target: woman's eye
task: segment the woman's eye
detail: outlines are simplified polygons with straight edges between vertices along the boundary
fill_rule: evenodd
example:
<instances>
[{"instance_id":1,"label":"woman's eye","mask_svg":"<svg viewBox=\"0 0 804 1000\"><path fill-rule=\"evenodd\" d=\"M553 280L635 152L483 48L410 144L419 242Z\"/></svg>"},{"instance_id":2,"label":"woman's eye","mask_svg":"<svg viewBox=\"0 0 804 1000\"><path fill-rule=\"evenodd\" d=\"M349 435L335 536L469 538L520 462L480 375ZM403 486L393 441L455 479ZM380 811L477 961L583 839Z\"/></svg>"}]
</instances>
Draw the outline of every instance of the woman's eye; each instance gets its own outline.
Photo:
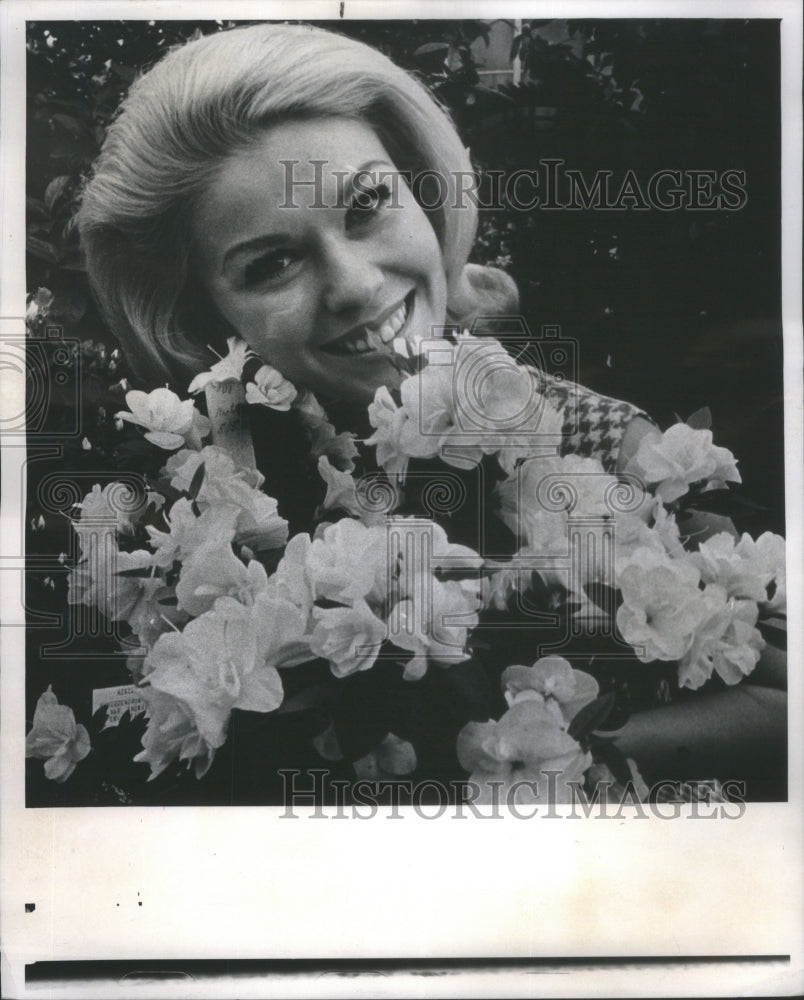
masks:
<instances>
[{"instance_id":1,"label":"woman's eye","mask_svg":"<svg viewBox=\"0 0 804 1000\"><path fill-rule=\"evenodd\" d=\"M266 282L279 279L285 276L297 258L293 253L285 251L271 251L248 263L244 269L242 279L242 285L246 288Z\"/></svg>"},{"instance_id":2,"label":"woman's eye","mask_svg":"<svg viewBox=\"0 0 804 1000\"><path fill-rule=\"evenodd\" d=\"M391 192L387 185L381 184L370 187L362 187L353 194L347 207L347 218L349 223L358 225L371 220L390 202Z\"/></svg>"}]
</instances>

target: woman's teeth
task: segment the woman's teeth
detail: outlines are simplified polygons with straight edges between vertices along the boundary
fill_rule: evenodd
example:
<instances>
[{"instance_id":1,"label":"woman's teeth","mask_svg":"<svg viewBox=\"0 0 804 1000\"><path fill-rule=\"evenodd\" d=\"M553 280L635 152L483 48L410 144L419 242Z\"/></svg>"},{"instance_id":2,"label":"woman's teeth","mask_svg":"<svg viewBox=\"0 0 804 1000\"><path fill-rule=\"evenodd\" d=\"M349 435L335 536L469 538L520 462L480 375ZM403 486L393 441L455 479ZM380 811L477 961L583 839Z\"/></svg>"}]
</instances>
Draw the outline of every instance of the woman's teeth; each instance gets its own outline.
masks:
<instances>
[{"instance_id":1,"label":"woman's teeth","mask_svg":"<svg viewBox=\"0 0 804 1000\"><path fill-rule=\"evenodd\" d=\"M390 344L406 322L408 309L405 301L377 327L364 326L362 330L356 332L347 338L338 340L335 344L328 345L326 349L353 354L359 354L382 349Z\"/></svg>"}]
</instances>

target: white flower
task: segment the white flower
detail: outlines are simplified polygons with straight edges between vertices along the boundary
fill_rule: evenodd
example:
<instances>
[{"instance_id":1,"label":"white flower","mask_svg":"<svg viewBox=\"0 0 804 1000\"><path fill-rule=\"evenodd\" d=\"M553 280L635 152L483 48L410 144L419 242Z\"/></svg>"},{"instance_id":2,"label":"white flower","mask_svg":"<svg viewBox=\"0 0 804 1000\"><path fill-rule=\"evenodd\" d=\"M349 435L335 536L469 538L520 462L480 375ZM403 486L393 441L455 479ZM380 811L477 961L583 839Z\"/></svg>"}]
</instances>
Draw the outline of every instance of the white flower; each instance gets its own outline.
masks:
<instances>
[{"instance_id":1,"label":"white flower","mask_svg":"<svg viewBox=\"0 0 804 1000\"><path fill-rule=\"evenodd\" d=\"M280 411L288 411L297 394L296 388L276 369L264 363L255 374L253 382L248 382L246 386L246 403L262 405Z\"/></svg>"},{"instance_id":2,"label":"white flower","mask_svg":"<svg viewBox=\"0 0 804 1000\"><path fill-rule=\"evenodd\" d=\"M388 733L378 745L363 757L352 762L358 779L373 781L387 779L412 772L417 764L415 749L411 743L398 737L392 733Z\"/></svg>"},{"instance_id":3,"label":"white flower","mask_svg":"<svg viewBox=\"0 0 804 1000\"><path fill-rule=\"evenodd\" d=\"M403 675L406 680L416 680L425 674L430 661L447 665L467 659L469 655L466 646L469 631L477 626L480 606L478 581L440 581L432 576L424 588L417 588L416 593L400 601L391 612L389 639L397 646L414 654L406 664Z\"/></svg>"},{"instance_id":4,"label":"white flower","mask_svg":"<svg viewBox=\"0 0 804 1000\"><path fill-rule=\"evenodd\" d=\"M87 535L82 559L68 575L68 602L97 608L111 621L130 621L137 618L143 606L148 605L156 591L163 586L163 580L152 572L155 567L152 554L146 550L137 550L133 552L121 552L112 534ZM147 575L119 575L133 571L146 571Z\"/></svg>"},{"instance_id":5,"label":"white flower","mask_svg":"<svg viewBox=\"0 0 804 1000\"><path fill-rule=\"evenodd\" d=\"M236 512L235 541L255 551L281 547L287 539L287 522L279 516L277 501L260 490L264 478L256 469L238 469L229 455L218 446L208 446L199 452L182 451L169 459L164 468L172 488L188 493L194 477L200 466L204 463L204 475L196 499L200 507L207 505L233 508Z\"/></svg>"},{"instance_id":6,"label":"white flower","mask_svg":"<svg viewBox=\"0 0 804 1000\"><path fill-rule=\"evenodd\" d=\"M404 379L400 388L402 406L408 418L401 430L400 443L405 453L411 457L428 458L438 455L444 438L455 425L455 402L452 366L434 365L430 364L419 373Z\"/></svg>"},{"instance_id":7,"label":"white flower","mask_svg":"<svg viewBox=\"0 0 804 1000\"><path fill-rule=\"evenodd\" d=\"M279 669L296 666L315 657L311 647L310 625L308 613L291 602L277 597L266 590L256 594L251 609L251 622L256 638L259 657L265 664Z\"/></svg>"},{"instance_id":8,"label":"white flower","mask_svg":"<svg viewBox=\"0 0 804 1000\"><path fill-rule=\"evenodd\" d=\"M93 485L92 490L76 507L81 510L81 519L73 522L73 527L80 541L89 531L95 533L102 530L104 526L101 522L107 522L118 534L133 534L136 526L151 506L158 509L164 501L162 495L147 490L141 503L135 508L131 506L135 496L134 488L124 483L109 483L103 488L98 484Z\"/></svg>"},{"instance_id":9,"label":"white flower","mask_svg":"<svg viewBox=\"0 0 804 1000\"><path fill-rule=\"evenodd\" d=\"M403 450L400 439L408 418L404 408L397 407L386 386L380 386L377 390L373 401L368 408L368 415L371 426L375 428L375 432L365 443L376 447L377 462L385 471L389 477L395 477L399 482L404 481L410 456Z\"/></svg>"},{"instance_id":10,"label":"white flower","mask_svg":"<svg viewBox=\"0 0 804 1000\"><path fill-rule=\"evenodd\" d=\"M229 495L227 489L232 480L236 479L256 489L263 484L264 478L260 472L253 468L246 469L237 467L230 454L224 449L214 445L208 445L199 451L183 450L170 457L163 468L169 483L173 488L182 492L189 492L194 476L203 462L204 468L204 478L197 498L199 502L213 503L217 501L225 502Z\"/></svg>"},{"instance_id":11,"label":"white flower","mask_svg":"<svg viewBox=\"0 0 804 1000\"><path fill-rule=\"evenodd\" d=\"M187 391L191 394L195 394L205 389L211 384L218 384L234 380L239 382L245 364L250 352L249 346L243 341L235 337L227 338L228 354L211 366L209 370L196 376L189 385Z\"/></svg>"},{"instance_id":12,"label":"white flower","mask_svg":"<svg viewBox=\"0 0 804 1000\"><path fill-rule=\"evenodd\" d=\"M322 455L318 460L318 471L327 486L327 492L321 507L325 509L333 509L340 508L357 517L364 513L364 508L358 503L355 480L349 473L340 471L334 468L326 456Z\"/></svg>"},{"instance_id":13,"label":"white flower","mask_svg":"<svg viewBox=\"0 0 804 1000\"><path fill-rule=\"evenodd\" d=\"M192 511L192 502L183 496L174 503L167 517L169 532L163 532L152 526L146 526L154 553L154 561L159 567L169 568L175 560L184 561L201 546L212 542L224 548L234 540L237 511L233 506L210 506L198 516Z\"/></svg>"},{"instance_id":14,"label":"white flower","mask_svg":"<svg viewBox=\"0 0 804 1000\"><path fill-rule=\"evenodd\" d=\"M689 556L690 561L698 567L703 583L718 583L730 597L760 602L767 600L767 587L773 575L773 569L762 561L757 552L755 544L748 534L744 534L739 542L729 532L721 532L700 543L698 551Z\"/></svg>"},{"instance_id":15,"label":"white flower","mask_svg":"<svg viewBox=\"0 0 804 1000\"><path fill-rule=\"evenodd\" d=\"M265 713L278 709L283 697L282 683L275 666L267 664L259 644L251 610L235 600L221 597L210 611L189 622L182 633L166 633L158 639L147 659L146 678L152 687L178 698L187 706L200 735L211 748L219 748L225 740L230 713L234 708Z\"/></svg>"},{"instance_id":16,"label":"white flower","mask_svg":"<svg viewBox=\"0 0 804 1000\"><path fill-rule=\"evenodd\" d=\"M649 434L644 437L626 467L626 471L640 476L648 483L653 485L653 492L667 505L687 493L691 484L704 482L704 489L720 488L730 482L741 482L734 458L729 450L713 445L711 430L695 429L682 422L671 426L663 435Z\"/></svg>"},{"instance_id":17,"label":"white flower","mask_svg":"<svg viewBox=\"0 0 804 1000\"><path fill-rule=\"evenodd\" d=\"M420 584L421 577L428 577L438 570L452 570L466 572L478 570L483 564L483 558L471 548L450 542L444 529L437 522L428 521L423 523L420 519L398 517L391 522L395 530L404 540L400 547L397 583L393 596L400 598L411 596L418 586L427 586L426 582ZM386 528L383 532L388 545L388 532Z\"/></svg>"},{"instance_id":18,"label":"white flower","mask_svg":"<svg viewBox=\"0 0 804 1000\"><path fill-rule=\"evenodd\" d=\"M594 763L587 773L587 782L593 786L599 786L599 793L601 802L617 806L624 803L627 785L620 784L607 764L599 763ZM634 760L627 757L625 762L630 773L630 783L633 790L630 794L639 802L648 802L650 793L649 787L642 777Z\"/></svg>"},{"instance_id":19,"label":"white flower","mask_svg":"<svg viewBox=\"0 0 804 1000\"><path fill-rule=\"evenodd\" d=\"M142 738L143 750L133 758L135 762L150 764L151 771L149 781L153 779L175 760L193 762L196 777L201 779L208 770L214 757L215 749L203 737L197 727L190 707L178 698L152 687L146 686L139 690L146 703L147 728Z\"/></svg>"},{"instance_id":20,"label":"white flower","mask_svg":"<svg viewBox=\"0 0 804 1000\"><path fill-rule=\"evenodd\" d=\"M314 597L349 604L358 599L364 599L373 606L380 606L388 595L390 579L387 532L382 526L368 527L358 520L344 518L320 529L306 554L306 566Z\"/></svg>"},{"instance_id":21,"label":"white flower","mask_svg":"<svg viewBox=\"0 0 804 1000\"><path fill-rule=\"evenodd\" d=\"M121 411L115 415L118 419L136 424L147 429L145 436L147 440L166 450L174 450L181 447L200 449L202 438L210 432L210 421L197 411L192 400L182 400L173 392L165 388L158 388L149 393L133 390L126 393L126 402L131 412Z\"/></svg>"},{"instance_id":22,"label":"white flower","mask_svg":"<svg viewBox=\"0 0 804 1000\"><path fill-rule=\"evenodd\" d=\"M355 599L351 607L315 608L313 614L317 623L312 635L310 645L313 653L328 660L333 674L337 677L344 677L356 672L370 669L376 660L381 645L386 636L386 626L371 610L363 599Z\"/></svg>"},{"instance_id":23,"label":"white flower","mask_svg":"<svg viewBox=\"0 0 804 1000\"><path fill-rule=\"evenodd\" d=\"M266 592L277 599L288 601L307 615L311 614L314 596L307 565L308 554L312 543L309 534L299 533L290 539L275 572L269 579Z\"/></svg>"},{"instance_id":24,"label":"white flower","mask_svg":"<svg viewBox=\"0 0 804 1000\"><path fill-rule=\"evenodd\" d=\"M267 586L267 573L258 560L253 559L246 565L234 555L229 545L222 545L213 538L206 544L199 546L183 563L176 589L176 596L180 606L192 616L200 615L212 608L218 598L224 596L234 597L244 604L252 604L257 594L265 590Z\"/></svg>"},{"instance_id":25,"label":"white flower","mask_svg":"<svg viewBox=\"0 0 804 1000\"><path fill-rule=\"evenodd\" d=\"M40 696L36 705L32 728L26 737L26 757L45 759L44 773L48 778L59 783L66 781L74 771L77 764L87 756L91 749L89 734L84 726L76 723L72 708L60 705L50 685Z\"/></svg>"},{"instance_id":26,"label":"white flower","mask_svg":"<svg viewBox=\"0 0 804 1000\"><path fill-rule=\"evenodd\" d=\"M638 548L620 569L617 580L623 599L616 617L618 628L627 642L636 648L637 657L643 662L680 659L690 648L695 631L702 619L701 592L698 585L700 577L697 568L687 560L673 560L649 548Z\"/></svg>"},{"instance_id":27,"label":"white flower","mask_svg":"<svg viewBox=\"0 0 804 1000\"><path fill-rule=\"evenodd\" d=\"M785 538L771 532L765 532L754 541L745 534L737 547L741 552L745 549L752 551L760 563L770 575L769 586L772 591L771 596L766 596L761 603L762 611L767 614L786 614Z\"/></svg>"},{"instance_id":28,"label":"white flower","mask_svg":"<svg viewBox=\"0 0 804 1000\"><path fill-rule=\"evenodd\" d=\"M461 766L470 773L469 782L480 790L476 802L487 804L494 800L496 792L497 801L524 804L559 804L572 802L571 782L582 782L584 773L592 764L592 759L567 732L552 709L544 702L533 698L514 703L498 722L469 722L458 735L457 754ZM548 771L558 771L559 775L547 776ZM501 783L496 790L490 782ZM533 783L515 787L519 782Z\"/></svg>"},{"instance_id":29,"label":"white flower","mask_svg":"<svg viewBox=\"0 0 804 1000\"><path fill-rule=\"evenodd\" d=\"M559 656L540 657L532 666L512 665L504 670L501 679L504 694L509 707L523 700L540 700L556 707L565 726L569 724L580 710L595 699L599 693L599 687L596 680L585 672L573 669L567 660Z\"/></svg>"},{"instance_id":30,"label":"white flower","mask_svg":"<svg viewBox=\"0 0 804 1000\"><path fill-rule=\"evenodd\" d=\"M740 681L754 669L765 644L759 631L754 627L758 616L758 609L755 601L731 599L724 588L717 584L707 584L700 598L703 619L697 629L690 649L679 663L679 684L696 690L716 672L725 683L732 685Z\"/></svg>"}]
</instances>

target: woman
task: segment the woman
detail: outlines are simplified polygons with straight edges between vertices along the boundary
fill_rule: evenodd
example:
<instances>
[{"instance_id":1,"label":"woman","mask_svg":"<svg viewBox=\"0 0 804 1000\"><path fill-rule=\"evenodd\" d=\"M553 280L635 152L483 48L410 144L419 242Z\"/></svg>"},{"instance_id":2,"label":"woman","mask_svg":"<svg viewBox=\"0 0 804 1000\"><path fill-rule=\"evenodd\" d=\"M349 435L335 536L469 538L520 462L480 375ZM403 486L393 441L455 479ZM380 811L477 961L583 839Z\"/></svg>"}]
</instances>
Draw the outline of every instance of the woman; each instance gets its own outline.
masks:
<instances>
[{"instance_id":1,"label":"woman","mask_svg":"<svg viewBox=\"0 0 804 1000\"><path fill-rule=\"evenodd\" d=\"M476 231L476 208L460 187L471 170L470 159L449 119L421 85L372 48L333 33L302 26L258 25L203 38L173 51L135 83L109 133L84 199L78 220L92 284L107 319L135 368L156 384L172 381L181 391L236 336L298 389L312 391L340 426L360 428L356 414L372 401L379 386L397 388L401 378L395 349L438 335L445 325L467 327L478 317L511 314L517 307L516 289L503 272L466 264ZM624 751L642 763L647 777L729 775L785 730L785 704L779 670L766 675L772 686L745 685L701 699L694 706L674 705L635 715L618 736ZM599 458L607 468L623 468L653 425L638 409L579 389L584 416L604 434L565 437L564 449ZM566 392L548 382L569 428L575 417Z\"/></svg>"}]
</instances>

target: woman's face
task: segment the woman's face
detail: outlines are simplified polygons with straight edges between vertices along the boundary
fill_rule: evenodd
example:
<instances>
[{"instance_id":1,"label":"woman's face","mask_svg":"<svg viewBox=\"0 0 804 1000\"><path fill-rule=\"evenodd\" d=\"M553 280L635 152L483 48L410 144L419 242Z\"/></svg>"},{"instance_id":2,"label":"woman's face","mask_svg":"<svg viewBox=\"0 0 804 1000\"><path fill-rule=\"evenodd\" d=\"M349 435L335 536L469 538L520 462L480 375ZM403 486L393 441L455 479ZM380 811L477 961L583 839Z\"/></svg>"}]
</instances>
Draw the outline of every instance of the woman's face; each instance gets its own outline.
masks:
<instances>
[{"instance_id":1,"label":"woman's face","mask_svg":"<svg viewBox=\"0 0 804 1000\"><path fill-rule=\"evenodd\" d=\"M311 389L324 401L369 403L380 384L398 384L392 341L400 337L410 343L431 336L445 322L447 286L440 246L428 219L400 176L382 178L396 169L373 129L356 119L292 120L267 129L250 148L226 159L191 219L195 263L219 313L252 349L298 387Z\"/></svg>"}]
</instances>

